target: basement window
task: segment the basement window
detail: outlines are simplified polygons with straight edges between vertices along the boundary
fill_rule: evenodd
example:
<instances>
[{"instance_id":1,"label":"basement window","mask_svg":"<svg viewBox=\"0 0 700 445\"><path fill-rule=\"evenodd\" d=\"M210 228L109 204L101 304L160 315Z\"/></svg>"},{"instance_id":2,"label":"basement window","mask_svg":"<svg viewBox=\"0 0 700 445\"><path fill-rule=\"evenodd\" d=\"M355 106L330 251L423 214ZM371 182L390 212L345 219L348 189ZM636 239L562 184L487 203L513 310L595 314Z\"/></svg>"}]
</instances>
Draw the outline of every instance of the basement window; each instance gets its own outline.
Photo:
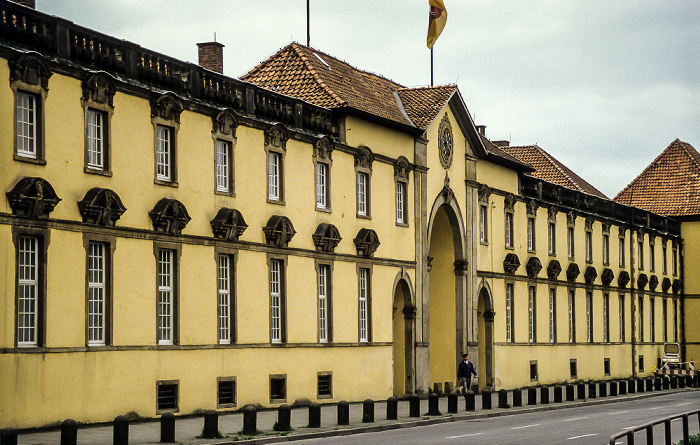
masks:
<instances>
[{"instance_id":1,"label":"basement window","mask_svg":"<svg viewBox=\"0 0 700 445\"><path fill-rule=\"evenodd\" d=\"M332 373L328 372L319 372L317 378L317 396L319 399L328 398L332 398Z\"/></svg>"},{"instance_id":2,"label":"basement window","mask_svg":"<svg viewBox=\"0 0 700 445\"><path fill-rule=\"evenodd\" d=\"M270 399L271 403L282 403L286 402L286 374L276 374L274 375L270 375Z\"/></svg>"},{"instance_id":3,"label":"basement window","mask_svg":"<svg viewBox=\"0 0 700 445\"><path fill-rule=\"evenodd\" d=\"M179 412L179 380L164 380L162 381L157 381L157 414Z\"/></svg>"},{"instance_id":4,"label":"basement window","mask_svg":"<svg viewBox=\"0 0 700 445\"><path fill-rule=\"evenodd\" d=\"M218 377L218 400L217 407L221 408L236 407L236 377Z\"/></svg>"},{"instance_id":5,"label":"basement window","mask_svg":"<svg viewBox=\"0 0 700 445\"><path fill-rule=\"evenodd\" d=\"M576 379L577 377L577 360L575 359L570 359L570 378L572 379Z\"/></svg>"},{"instance_id":6,"label":"basement window","mask_svg":"<svg viewBox=\"0 0 700 445\"><path fill-rule=\"evenodd\" d=\"M611 372L610 363L610 358L605 358L604 361L604 375L606 376L610 376Z\"/></svg>"},{"instance_id":7,"label":"basement window","mask_svg":"<svg viewBox=\"0 0 700 445\"><path fill-rule=\"evenodd\" d=\"M644 357L645 356L641 355L639 357L639 372L644 372Z\"/></svg>"},{"instance_id":8,"label":"basement window","mask_svg":"<svg viewBox=\"0 0 700 445\"><path fill-rule=\"evenodd\" d=\"M530 380L533 382L538 381L538 366L537 361L530 361Z\"/></svg>"}]
</instances>

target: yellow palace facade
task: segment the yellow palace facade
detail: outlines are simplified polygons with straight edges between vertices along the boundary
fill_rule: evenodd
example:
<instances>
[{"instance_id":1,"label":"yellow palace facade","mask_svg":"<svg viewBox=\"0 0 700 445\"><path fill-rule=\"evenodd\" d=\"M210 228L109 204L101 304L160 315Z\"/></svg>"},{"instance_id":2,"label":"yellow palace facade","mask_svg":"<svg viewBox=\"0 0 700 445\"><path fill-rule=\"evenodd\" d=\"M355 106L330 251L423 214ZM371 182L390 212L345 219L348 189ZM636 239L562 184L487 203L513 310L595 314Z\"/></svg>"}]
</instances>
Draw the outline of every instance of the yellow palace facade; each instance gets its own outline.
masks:
<instances>
[{"instance_id":1,"label":"yellow palace facade","mask_svg":"<svg viewBox=\"0 0 700 445\"><path fill-rule=\"evenodd\" d=\"M548 180L515 148L491 143L473 121L456 86L406 88L380 76L367 74L315 49L292 43L238 80L4 0L0 2L0 185L0 371L0 427L40 427L72 418L80 422L106 421L126 412L149 418L169 411L187 414L206 409L234 410L248 404L272 407L285 403L353 401L424 392L455 379L457 359L468 350L478 367L480 387L496 389L579 380L613 378L649 372L660 356L663 342L680 338L683 240L676 220L614 202L589 189ZM271 84L284 79L323 79L295 95Z\"/></svg>"}]
</instances>

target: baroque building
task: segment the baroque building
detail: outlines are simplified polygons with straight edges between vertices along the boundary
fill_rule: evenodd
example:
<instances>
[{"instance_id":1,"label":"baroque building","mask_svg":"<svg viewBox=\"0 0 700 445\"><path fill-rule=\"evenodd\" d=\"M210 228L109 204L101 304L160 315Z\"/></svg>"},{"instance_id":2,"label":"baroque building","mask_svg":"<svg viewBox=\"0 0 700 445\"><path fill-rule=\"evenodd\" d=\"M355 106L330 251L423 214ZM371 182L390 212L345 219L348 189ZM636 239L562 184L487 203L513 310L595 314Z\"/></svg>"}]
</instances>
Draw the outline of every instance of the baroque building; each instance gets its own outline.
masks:
<instances>
[{"instance_id":1,"label":"baroque building","mask_svg":"<svg viewBox=\"0 0 700 445\"><path fill-rule=\"evenodd\" d=\"M38 427L71 417L81 422L105 421L130 411L149 418L169 411L187 414L204 409L237 409L243 406L378 399L447 388L455 380L456 362L467 351L478 365L480 388L500 389L568 381L625 377L649 372L661 356L663 342L681 340L684 332L683 273L684 239L700 242L676 216L619 198L612 201L537 146L516 147L486 138L484 127L476 126L456 85L410 89L314 49L292 42L238 80L221 74L222 44L200 43L200 66L184 62L5 0L0 0L0 101L0 250L0 382L0 427Z\"/></svg>"}]
</instances>

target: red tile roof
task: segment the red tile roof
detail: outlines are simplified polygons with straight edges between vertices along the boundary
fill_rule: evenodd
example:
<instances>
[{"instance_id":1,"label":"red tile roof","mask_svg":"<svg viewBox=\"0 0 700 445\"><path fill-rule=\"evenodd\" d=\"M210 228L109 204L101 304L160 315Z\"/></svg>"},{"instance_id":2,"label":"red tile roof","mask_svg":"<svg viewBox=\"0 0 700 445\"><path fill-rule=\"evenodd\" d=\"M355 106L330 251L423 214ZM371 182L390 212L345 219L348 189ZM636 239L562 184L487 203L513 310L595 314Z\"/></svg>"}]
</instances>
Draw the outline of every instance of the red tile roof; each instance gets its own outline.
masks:
<instances>
[{"instance_id":1,"label":"red tile roof","mask_svg":"<svg viewBox=\"0 0 700 445\"><path fill-rule=\"evenodd\" d=\"M500 148L506 153L532 166L536 170L531 175L542 180L605 199L609 199L608 197L549 154L537 145L531 145L529 146L505 146Z\"/></svg>"},{"instance_id":2,"label":"red tile roof","mask_svg":"<svg viewBox=\"0 0 700 445\"><path fill-rule=\"evenodd\" d=\"M496 145L483 135L479 135L484 146L489 155L494 157L499 158L509 164L515 164L522 167L517 170L521 171L527 171L529 172L534 171L534 168L529 164L517 158L506 152L500 147Z\"/></svg>"},{"instance_id":3,"label":"red tile roof","mask_svg":"<svg viewBox=\"0 0 700 445\"><path fill-rule=\"evenodd\" d=\"M407 88L393 81L379 75L358 69L321 51L293 42L283 48L241 77L242 80L330 109L339 108L351 108L401 124L425 130L456 91L456 85L420 88Z\"/></svg>"},{"instance_id":4,"label":"red tile roof","mask_svg":"<svg viewBox=\"0 0 700 445\"><path fill-rule=\"evenodd\" d=\"M617 202L641 208L665 216L689 216L700 215L700 154L689 144L676 139L638 176L613 199Z\"/></svg>"}]
</instances>

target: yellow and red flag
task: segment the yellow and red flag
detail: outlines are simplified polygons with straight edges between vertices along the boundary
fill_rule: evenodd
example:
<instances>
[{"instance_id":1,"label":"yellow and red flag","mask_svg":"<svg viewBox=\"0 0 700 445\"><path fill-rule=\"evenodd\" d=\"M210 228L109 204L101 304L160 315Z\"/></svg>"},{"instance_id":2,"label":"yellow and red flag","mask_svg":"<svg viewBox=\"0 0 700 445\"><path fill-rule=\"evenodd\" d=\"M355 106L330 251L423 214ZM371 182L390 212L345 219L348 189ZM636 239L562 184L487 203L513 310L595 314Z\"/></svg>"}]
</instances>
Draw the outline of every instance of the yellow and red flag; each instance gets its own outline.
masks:
<instances>
[{"instance_id":1,"label":"yellow and red flag","mask_svg":"<svg viewBox=\"0 0 700 445\"><path fill-rule=\"evenodd\" d=\"M429 0L430 9L429 16L429 25L427 37L427 47L431 49L443 30L445 26L447 18L447 12L442 0Z\"/></svg>"}]
</instances>

